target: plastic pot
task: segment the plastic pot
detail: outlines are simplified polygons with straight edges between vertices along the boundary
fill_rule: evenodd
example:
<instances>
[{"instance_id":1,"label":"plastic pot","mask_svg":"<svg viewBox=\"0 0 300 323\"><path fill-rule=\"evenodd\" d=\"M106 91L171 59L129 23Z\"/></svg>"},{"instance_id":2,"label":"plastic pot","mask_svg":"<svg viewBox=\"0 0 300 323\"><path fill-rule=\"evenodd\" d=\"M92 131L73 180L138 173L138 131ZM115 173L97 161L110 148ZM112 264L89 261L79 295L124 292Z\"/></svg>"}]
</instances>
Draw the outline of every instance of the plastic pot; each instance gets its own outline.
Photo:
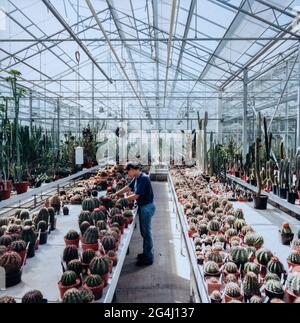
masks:
<instances>
[{"instance_id":1,"label":"plastic pot","mask_svg":"<svg viewBox=\"0 0 300 323\"><path fill-rule=\"evenodd\" d=\"M273 194L278 195L278 189L277 185L272 185L272 190Z\"/></svg>"},{"instance_id":2,"label":"plastic pot","mask_svg":"<svg viewBox=\"0 0 300 323\"><path fill-rule=\"evenodd\" d=\"M281 241L283 245L290 245L290 243L293 239L294 235L294 233L281 233Z\"/></svg>"},{"instance_id":3,"label":"plastic pot","mask_svg":"<svg viewBox=\"0 0 300 323\"><path fill-rule=\"evenodd\" d=\"M287 189L285 188L279 188L279 194L280 198L286 199L287 197Z\"/></svg>"},{"instance_id":4,"label":"plastic pot","mask_svg":"<svg viewBox=\"0 0 300 323\"><path fill-rule=\"evenodd\" d=\"M90 287L86 284L83 285L83 287L88 289L91 290L94 296L95 300L97 300L101 298L103 293L104 284L103 280L100 285L94 287Z\"/></svg>"},{"instance_id":5,"label":"plastic pot","mask_svg":"<svg viewBox=\"0 0 300 323\"><path fill-rule=\"evenodd\" d=\"M29 245L27 254L27 258L31 258L35 256L35 244L30 243Z\"/></svg>"},{"instance_id":6,"label":"plastic pot","mask_svg":"<svg viewBox=\"0 0 300 323\"><path fill-rule=\"evenodd\" d=\"M41 232L40 235L40 239L39 244L42 245L47 243L48 234L47 230L46 232Z\"/></svg>"},{"instance_id":7,"label":"plastic pot","mask_svg":"<svg viewBox=\"0 0 300 323\"><path fill-rule=\"evenodd\" d=\"M0 200L5 200L10 198L11 194L11 190L3 190L0 192L1 196Z\"/></svg>"},{"instance_id":8,"label":"plastic pot","mask_svg":"<svg viewBox=\"0 0 300 323\"><path fill-rule=\"evenodd\" d=\"M267 207L268 196L264 195L259 195L261 196L254 196L253 198L254 204L254 208L257 209L265 210Z\"/></svg>"},{"instance_id":9,"label":"plastic pot","mask_svg":"<svg viewBox=\"0 0 300 323\"><path fill-rule=\"evenodd\" d=\"M25 181L24 182L20 182L14 183L14 187L17 193L17 194L21 194L27 192L29 186L29 182Z\"/></svg>"},{"instance_id":10,"label":"plastic pot","mask_svg":"<svg viewBox=\"0 0 300 323\"><path fill-rule=\"evenodd\" d=\"M5 275L6 283L6 287L11 287L16 285L21 282L22 271L17 271L19 272L10 273Z\"/></svg>"},{"instance_id":11,"label":"plastic pot","mask_svg":"<svg viewBox=\"0 0 300 323\"><path fill-rule=\"evenodd\" d=\"M67 290L72 288L76 288L80 286L80 279L78 278L77 277L76 282L74 285L66 286L62 285L62 284L59 280L58 285L58 287L60 292L60 296L62 300L64 295L64 294Z\"/></svg>"},{"instance_id":12,"label":"plastic pot","mask_svg":"<svg viewBox=\"0 0 300 323\"><path fill-rule=\"evenodd\" d=\"M297 193L293 192L288 192L287 195L287 201L292 204L296 204L295 203L297 197Z\"/></svg>"},{"instance_id":13,"label":"plastic pot","mask_svg":"<svg viewBox=\"0 0 300 323\"><path fill-rule=\"evenodd\" d=\"M65 244L66 246L70 245L74 245L78 247L79 245L79 238L78 238L75 240L69 240L65 238L64 237Z\"/></svg>"}]
</instances>

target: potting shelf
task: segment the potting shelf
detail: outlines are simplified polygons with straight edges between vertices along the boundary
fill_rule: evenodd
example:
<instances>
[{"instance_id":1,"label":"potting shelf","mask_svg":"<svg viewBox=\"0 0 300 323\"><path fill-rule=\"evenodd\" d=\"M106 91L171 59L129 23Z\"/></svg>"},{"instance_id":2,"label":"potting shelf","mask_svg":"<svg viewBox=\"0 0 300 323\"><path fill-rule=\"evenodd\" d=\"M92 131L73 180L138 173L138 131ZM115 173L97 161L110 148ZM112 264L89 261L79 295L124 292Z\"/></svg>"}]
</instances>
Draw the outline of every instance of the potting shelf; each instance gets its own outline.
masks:
<instances>
[{"instance_id":1,"label":"potting shelf","mask_svg":"<svg viewBox=\"0 0 300 323\"><path fill-rule=\"evenodd\" d=\"M63 251L65 247L64 240L64 236L68 230L73 229L79 232L78 221L78 217L82 209L81 205L68 205L69 209L69 215L65 216L61 214L57 216L57 221L56 230L52 231L48 238L47 244L39 246L34 257L27 259L26 264L23 269L22 280L18 285L11 287L6 290L0 290L0 296L7 295L15 297L18 301L27 292L34 289L40 290L45 298L50 302L60 302L59 291L57 284L62 274L62 266L61 264ZM125 229L120 241L119 250L117 253L118 261L112 272L108 281L108 285L103 291L103 297L96 302L108 303L112 301L115 291L116 286L122 267L135 224L136 218L136 212L134 212L134 218L132 223ZM105 191L101 191L98 196L104 195Z\"/></svg>"},{"instance_id":2,"label":"potting shelf","mask_svg":"<svg viewBox=\"0 0 300 323\"><path fill-rule=\"evenodd\" d=\"M270 192L270 193L263 191L262 194L268 196L268 203L272 202L276 205L280 206L286 210L293 213L298 217L300 218L300 206L287 202L287 200L283 199L276 195ZM257 192L257 187L250 184L244 181L240 178L228 174L227 177L231 180L245 188L249 189L253 192Z\"/></svg>"}]
</instances>

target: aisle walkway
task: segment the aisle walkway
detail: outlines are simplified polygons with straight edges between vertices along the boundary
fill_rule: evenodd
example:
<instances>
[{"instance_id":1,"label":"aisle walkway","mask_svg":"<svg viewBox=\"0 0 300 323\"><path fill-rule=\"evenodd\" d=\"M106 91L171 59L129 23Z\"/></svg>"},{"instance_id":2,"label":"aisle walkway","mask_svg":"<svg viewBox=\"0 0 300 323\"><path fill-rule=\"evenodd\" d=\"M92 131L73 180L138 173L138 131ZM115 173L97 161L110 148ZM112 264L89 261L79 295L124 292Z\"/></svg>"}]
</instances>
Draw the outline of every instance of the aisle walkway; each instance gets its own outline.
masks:
<instances>
[{"instance_id":1,"label":"aisle walkway","mask_svg":"<svg viewBox=\"0 0 300 323\"><path fill-rule=\"evenodd\" d=\"M130 246L130 254L126 257L117 287L116 294L116 302L121 303L168 303L189 302L189 268L187 264L187 258L181 255L180 244L180 237L176 229L176 219L175 215L171 213L169 206L168 184L164 182L152 182L155 198L156 211L152 224L155 249L155 262L152 266L144 267L135 267L136 255L142 251L142 239L140 235L138 223L131 241Z\"/></svg>"}]
</instances>

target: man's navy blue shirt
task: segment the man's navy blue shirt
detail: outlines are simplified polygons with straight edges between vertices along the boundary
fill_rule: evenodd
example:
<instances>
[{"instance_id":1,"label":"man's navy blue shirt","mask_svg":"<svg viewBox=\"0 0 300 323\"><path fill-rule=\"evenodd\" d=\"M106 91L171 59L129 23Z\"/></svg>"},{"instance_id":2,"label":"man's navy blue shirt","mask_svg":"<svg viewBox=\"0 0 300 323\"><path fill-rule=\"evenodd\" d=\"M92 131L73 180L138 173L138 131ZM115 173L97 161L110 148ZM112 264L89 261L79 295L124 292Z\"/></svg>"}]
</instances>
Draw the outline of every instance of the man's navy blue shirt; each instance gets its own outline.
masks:
<instances>
[{"instance_id":1,"label":"man's navy blue shirt","mask_svg":"<svg viewBox=\"0 0 300 323\"><path fill-rule=\"evenodd\" d=\"M137 203L139 207L141 207L148 204L153 202L153 192L149 176L148 176L142 172L141 173L138 177L133 179L129 185L131 189L135 194L139 195L139 198L137 199Z\"/></svg>"}]
</instances>

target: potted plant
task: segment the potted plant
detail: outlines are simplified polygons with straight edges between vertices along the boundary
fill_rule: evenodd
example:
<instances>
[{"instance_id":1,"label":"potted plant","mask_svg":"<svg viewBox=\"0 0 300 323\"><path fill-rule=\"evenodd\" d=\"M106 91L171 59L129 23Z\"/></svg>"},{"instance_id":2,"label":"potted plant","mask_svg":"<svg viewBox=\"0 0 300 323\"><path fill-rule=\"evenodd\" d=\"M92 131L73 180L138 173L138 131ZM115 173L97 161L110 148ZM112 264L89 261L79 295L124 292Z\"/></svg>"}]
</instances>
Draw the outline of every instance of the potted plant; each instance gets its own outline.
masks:
<instances>
[{"instance_id":1,"label":"potted plant","mask_svg":"<svg viewBox=\"0 0 300 323\"><path fill-rule=\"evenodd\" d=\"M237 283L231 282L227 284L226 283L225 290L225 302L227 303L233 301L231 300L235 300L242 301L244 296L243 295L241 292L240 288Z\"/></svg>"},{"instance_id":2,"label":"potted plant","mask_svg":"<svg viewBox=\"0 0 300 323\"><path fill-rule=\"evenodd\" d=\"M60 197L57 195L51 196L49 200L50 206L54 208L56 214L59 214L60 212L61 204Z\"/></svg>"},{"instance_id":3,"label":"potted plant","mask_svg":"<svg viewBox=\"0 0 300 323\"><path fill-rule=\"evenodd\" d=\"M15 252L18 253L21 259L21 262L23 265L26 254L26 249L27 245L26 245L25 241L21 240L15 240L17 241L13 241L10 246L10 250Z\"/></svg>"},{"instance_id":4,"label":"potted plant","mask_svg":"<svg viewBox=\"0 0 300 323\"><path fill-rule=\"evenodd\" d=\"M289 245L291 241L292 241L294 237L294 233L292 231L288 222L284 222L283 221L281 230L279 230L281 236L281 240L283 245Z\"/></svg>"},{"instance_id":5,"label":"potted plant","mask_svg":"<svg viewBox=\"0 0 300 323\"><path fill-rule=\"evenodd\" d=\"M25 96L26 90L23 88L18 87L17 82L17 77L21 75L20 71L14 70L9 71L10 76L6 78L6 81L10 83L13 96L14 104L14 111L15 115L14 120L14 137L15 159L14 169L15 177L15 181L14 186L18 195L27 191L29 185L28 181L23 181L23 174L24 170L21 161L20 140L19 123L20 101L21 97Z\"/></svg>"},{"instance_id":6,"label":"potted plant","mask_svg":"<svg viewBox=\"0 0 300 323\"><path fill-rule=\"evenodd\" d=\"M21 303L30 304L34 304L47 303L47 299L44 298L42 292L38 290L33 290L24 294L22 298Z\"/></svg>"},{"instance_id":7,"label":"potted plant","mask_svg":"<svg viewBox=\"0 0 300 323\"><path fill-rule=\"evenodd\" d=\"M104 257L99 256L95 256L90 263L89 269L91 274L95 274L101 276L104 282L104 286L107 286L107 284L109 276L109 264Z\"/></svg>"},{"instance_id":8,"label":"potted plant","mask_svg":"<svg viewBox=\"0 0 300 323\"><path fill-rule=\"evenodd\" d=\"M63 215L66 215L64 216L69 215L69 210L68 206L63 206Z\"/></svg>"},{"instance_id":9,"label":"potted plant","mask_svg":"<svg viewBox=\"0 0 300 323\"><path fill-rule=\"evenodd\" d=\"M285 270L283 264L280 262L278 257L275 256L274 255L268 263L267 267L267 271L270 273L277 274L279 278L281 275L285 273Z\"/></svg>"},{"instance_id":10,"label":"potted plant","mask_svg":"<svg viewBox=\"0 0 300 323\"><path fill-rule=\"evenodd\" d=\"M284 290L282 285L280 281L274 280L268 280L265 285L265 291L266 295L269 299L270 300L274 298L284 299Z\"/></svg>"},{"instance_id":11,"label":"potted plant","mask_svg":"<svg viewBox=\"0 0 300 323\"><path fill-rule=\"evenodd\" d=\"M33 226L24 226L22 231L22 235L21 238L27 243L29 243L27 254L28 259L29 258L34 257L35 253L35 245L36 247L37 236L32 227Z\"/></svg>"},{"instance_id":12,"label":"potted plant","mask_svg":"<svg viewBox=\"0 0 300 323\"><path fill-rule=\"evenodd\" d=\"M59 282L58 283L58 287L60 292L60 296L62 300L64 297L64 295L67 290L79 287L80 283L80 279L79 279L74 271L70 271L68 270L63 273Z\"/></svg>"},{"instance_id":13,"label":"potted plant","mask_svg":"<svg viewBox=\"0 0 300 323\"><path fill-rule=\"evenodd\" d=\"M294 302L296 298L300 296L300 273L298 272L291 273L290 272L287 278L287 286L286 291L287 295L287 299L289 303L293 303Z\"/></svg>"},{"instance_id":14,"label":"potted plant","mask_svg":"<svg viewBox=\"0 0 300 323\"><path fill-rule=\"evenodd\" d=\"M255 196L254 197L254 208L259 209L266 209L267 207L267 203L268 197L267 195L263 195L261 194L262 186L262 180L260 171L261 171L260 151L261 145L261 116L260 112L258 112L257 121L257 128L255 144L255 173L257 185L257 191Z\"/></svg>"},{"instance_id":15,"label":"potted plant","mask_svg":"<svg viewBox=\"0 0 300 323\"><path fill-rule=\"evenodd\" d=\"M83 250L90 249L97 251L99 247L98 238L99 240L99 232L96 226L89 226L85 232L84 233L81 239L81 245Z\"/></svg>"},{"instance_id":16,"label":"potted plant","mask_svg":"<svg viewBox=\"0 0 300 323\"><path fill-rule=\"evenodd\" d=\"M293 250L288 257L287 262L288 262L288 266L289 268L299 266L300 264L300 252L299 252L295 250Z\"/></svg>"},{"instance_id":17,"label":"potted plant","mask_svg":"<svg viewBox=\"0 0 300 323\"><path fill-rule=\"evenodd\" d=\"M94 275L90 275L86 278L84 283L84 287L89 289L93 292L95 300L101 299L104 286L104 282L101 277L101 276L96 274Z\"/></svg>"},{"instance_id":18,"label":"potted plant","mask_svg":"<svg viewBox=\"0 0 300 323\"><path fill-rule=\"evenodd\" d=\"M62 303L77 303L83 303L84 301L82 293L83 292L76 288L71 287L73 288L68 288L64 293L62 299Z\"/></svg>"},{"instance_id":19,"label":"potted plant","mask_svg":"<svg viewBox=\"0 0 300 323\"><path fill-rule=\"evenodd\" d=\"M221 303L222 301L222 296L219 290L214 290L210 295L211 304L212 303Z\"/></svg>"},{"instance_id":20,"label":"potted plant","mask_svg":"<svg viewBox=\"0 0 300 323\"><path fill-rule=\"evenodd\" d=\"M21 258L17 253L12 251L9 251L5 253L0 257L0 267L3 267L5 270L6 276L5 274L6 287L10 287L15 285L19 283L21 281L22 271L22 263Z\"/></svg>"},{"instance_id":21,"label":"potted plant","mask_svg":"<svg viewBox=\"0 0 300 323\"><path fill-rule=\"evenodd\" d=\"M82 252L81 259L82 266L83 270L83 274L87 274L87 273L90 263L95 256L96 256L96 252L95 251L91 249L87 249Z\"/></svg>"},{"instance_id":22,"label":"potted plant","mask_svg":"<svg viewBox=\"0 0 300 323\"><path fill-rule=\"evenodd\" d=\"M78 248L74 245L68 245L64 248L63 255L63 261L67 263L74 259L79 259Z\"/></svg>"},{"instance_id":23,"label":"potted plant","mask_svg":"<svg viewBox=\"0 0 300 323\"><path fill-rule=\"evenodd\" d=\"M79 239L80 237L77 231L73 230L69 230L65 236L64 235L64 239L66 246L69 245L74 245L78 247L79 245Z\"/></svg>"},{"instance_id":24,"label":"potted plant","mask_svg":"<svg viewBox=\"0 0 300 323\"><path fill-rule=\"evenodd\" d=\"M257 275L253 272L248 272L245 276L243 280L243 289L245 300L245 301L250 300L252 296L257 295L259 296L260 294L260 284L259 284Z\"/></svg>"},{"instance_id":25,"label":"potted plant","mask_svg":"<svg viewBox=\"0 0 300 323\"><path fill-rule=\"evenodd\" d=\"M36 234L40 233L39 234L39 244L45 244L47 243L48 233L48 226L46 222L44 221L40 221L37 226L37 230Z\"/></svg>"}]
</instances>

